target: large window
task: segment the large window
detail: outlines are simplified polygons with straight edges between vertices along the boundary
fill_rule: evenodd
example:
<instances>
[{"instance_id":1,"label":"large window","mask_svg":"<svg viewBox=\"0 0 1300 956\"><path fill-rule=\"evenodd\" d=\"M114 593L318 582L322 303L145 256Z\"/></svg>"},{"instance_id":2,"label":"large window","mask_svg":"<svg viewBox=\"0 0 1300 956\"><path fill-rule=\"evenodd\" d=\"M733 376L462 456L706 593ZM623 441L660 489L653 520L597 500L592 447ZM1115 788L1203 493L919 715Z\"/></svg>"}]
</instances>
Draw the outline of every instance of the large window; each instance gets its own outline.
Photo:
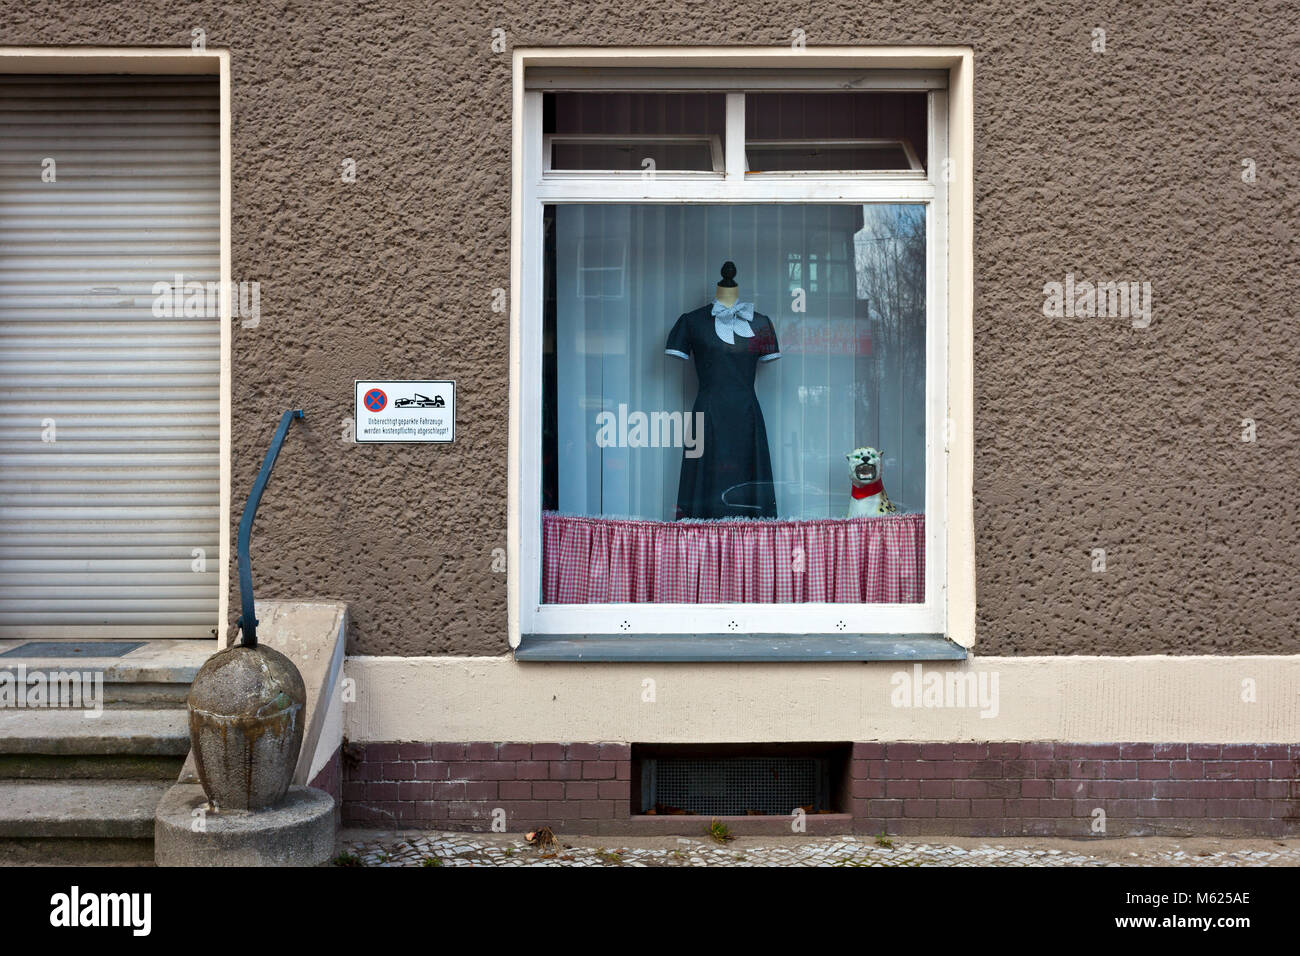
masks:
<instances>
[{"instance_id":1,"label":"large window","mask_svg":"<svg viewBox=\"0 0 1300 956\"><path fill-rule=\"evenodd\" d=\"M926 467L926 217L924 204L565 204L546 206L547 299L544 323L542 593L543 603L643 602L658 603L921 603L924 599L924 530Z\"/></svg>"},{"instance_id":2,"label":"large window","mask_svg":"<svg viewBox=\"0 0 1300 956\"><path fill-rule=\"evenodd\" d=\"M941 73L892 74L886 82L791 71L781 78L691 71L637 73L617 70L571 77L540 71L524 93L519 324L518 595L522 633L560 637L694 635L701 641L746 634L881 636L943 635L946 555L946 199L947 91Z\"/></svg>"}]
</instances>

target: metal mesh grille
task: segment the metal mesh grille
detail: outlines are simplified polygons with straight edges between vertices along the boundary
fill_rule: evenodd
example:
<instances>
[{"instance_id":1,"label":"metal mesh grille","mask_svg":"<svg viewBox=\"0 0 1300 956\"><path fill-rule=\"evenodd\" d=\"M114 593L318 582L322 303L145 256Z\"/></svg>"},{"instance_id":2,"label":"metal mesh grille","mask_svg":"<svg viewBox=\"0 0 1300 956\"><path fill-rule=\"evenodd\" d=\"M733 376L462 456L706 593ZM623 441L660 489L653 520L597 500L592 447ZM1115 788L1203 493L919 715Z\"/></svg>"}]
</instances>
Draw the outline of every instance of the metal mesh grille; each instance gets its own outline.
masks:
<instances>
[{"instance_id":1,"label":"metal mesh grille","mask_svg":"<svg viewBox=\"0 0 1300 956\"><path fill-rule=\"evenodd\" d=\"M649 776L648 803L662 813L675 809L700 814L729 815L763 814L788 815L798 807L822 809L826 798L822 784L825 761L815 757L737 757L733 758L661 758L645 761L642 773Z\"/></svg>"}]
</instances>

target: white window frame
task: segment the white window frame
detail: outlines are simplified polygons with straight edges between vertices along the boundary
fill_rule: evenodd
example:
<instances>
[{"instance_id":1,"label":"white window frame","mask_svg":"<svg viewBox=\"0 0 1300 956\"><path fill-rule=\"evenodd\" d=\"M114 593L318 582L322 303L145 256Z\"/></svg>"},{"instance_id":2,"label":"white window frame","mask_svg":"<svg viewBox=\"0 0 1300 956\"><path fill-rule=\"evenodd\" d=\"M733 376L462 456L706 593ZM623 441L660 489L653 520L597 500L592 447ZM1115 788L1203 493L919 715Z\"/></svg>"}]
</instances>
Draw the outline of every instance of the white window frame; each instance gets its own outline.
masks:
<instances>
[{"instance_id":1,"label":"white window frame","mask_svg":"<svg viewBox=\"0 0 1300 956\"><path fill-rule=\"evenodd\" d=\"M512 217L510 484L508 547L510 574L510 644L518 648L522 635L815 634L942 634L966 648L974 641L973 528L970 493L971 346L970 335L970 149L973 119L969 49L840 48L816 51L732 49L644 50L516 50ZM541 545L542 215L545 205L564 203L783 203L923 203L927 206L926 597L924 604L621 604L549 605L540 603ZM558 179L543 172L542 89L672 89L675 68L685 69L679 90L724 89L728 92L725 174L722 178L571 176ZM929 92L929 172L819 176L804 173L745 175L743 89L919 89ZM599 75L577 69L567 81L559 68L620 67L624 78L618 88ZM778 72L766 87L749 79L762 68L796 69L798 74ZM524 84L529 67L545 68L547 82ZM945 83L935 83L934 67L946 69ZM840 74L855 71L849 86ZM640 79L630 67L649 70ZM960 112L954 123L954 99Z\"/></svg>"}]
</instances>

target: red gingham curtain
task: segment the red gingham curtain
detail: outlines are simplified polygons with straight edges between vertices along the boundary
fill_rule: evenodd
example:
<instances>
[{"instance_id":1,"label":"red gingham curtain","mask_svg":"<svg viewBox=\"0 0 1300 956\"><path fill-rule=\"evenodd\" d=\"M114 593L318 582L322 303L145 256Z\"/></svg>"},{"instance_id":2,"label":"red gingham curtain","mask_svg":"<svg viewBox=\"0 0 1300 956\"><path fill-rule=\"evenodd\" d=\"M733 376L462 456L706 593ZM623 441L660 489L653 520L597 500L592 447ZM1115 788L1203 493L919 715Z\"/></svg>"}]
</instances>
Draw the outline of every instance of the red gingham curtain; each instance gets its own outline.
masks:
<instances>
[{"instance_id":1,"label":"red gingham curtain","mask_svg":"<svg viewBox=\"0 0 1300 956\"><path fill-rule=\"evenodd\" d=\"M776 521L665 522L572 516L544 513L542 587L544 603L916 603L924 601L924 514L868 518Z\"/></svg>"}]
</instances>

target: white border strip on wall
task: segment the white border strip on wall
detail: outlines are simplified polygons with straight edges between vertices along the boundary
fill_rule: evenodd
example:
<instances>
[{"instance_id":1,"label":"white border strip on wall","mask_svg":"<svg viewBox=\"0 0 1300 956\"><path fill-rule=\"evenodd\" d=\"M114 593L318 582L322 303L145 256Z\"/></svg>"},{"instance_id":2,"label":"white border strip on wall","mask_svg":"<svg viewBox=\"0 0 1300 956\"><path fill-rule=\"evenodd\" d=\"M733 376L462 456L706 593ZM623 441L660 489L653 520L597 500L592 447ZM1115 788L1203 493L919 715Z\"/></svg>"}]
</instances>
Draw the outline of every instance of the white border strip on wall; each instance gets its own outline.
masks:
<instances>
[{"instance_id":1,"label":"white border strip on wall","mask_svg":"<svg viewBox=\"0 0 1300 956\"><path fill-rule=\"evenodd\" d=\"M219 543L219 589L218 618L215 636L216 649L220 651L226 644L226 624L229 613L231 550L232 480L232 414L233 332L230 294L220 296L221 343L219 395ZM220 71L220 265L222 289L233 289L232 244L232 127L230 57L227 51L218 51Z\"/></svg>"},{"instance_id":2,"label":"white border strip on wall","mask_svg":"<svg viewBox=\"0 0 1300 956\"><path fill-rule=\"evenodd\" d=\"M232 281L231 158L231 79L229 50L211 49L200 52L188 49L65 47L0 47L0 74L60 74L217 75L219 79L220 121L220 215L220 278L223 289L230 289ZM232 332L229 295L220 296L221 343L219 394L219 522L218 615L214 623L216 648L224 647L229 604L231 545L230 539L232 426L231 415Z\"/></svg>"},{"instance_id":3,"label":"white border strip on wall","mask_svg":"<svg viewBox=\"0 0 1300 956\"><path fill-rule=\"evenodd\" d=\"M1300 723L1300 656L1148 656L1140 657L986 657L962 662L843 664L561 664L520 666L507 657L349 657L344 674L356 682L356 696L345 712L345 735L353 742L429 741L710 743L804 741L1007 741L1259 743L1294 742ZM957 706L957 681L976 690L975 705ZM654 702L645 701L646 680L654 681ZM920 705L906 699L920 683Z\"/></svg>"},{"instance_id":4,"label":"white border strip on wall","mask_svg":"<svg viewBox=\"0 0 1300 956\"><path fill-rule=\"evenodd\" d=\"M973 517L973 440L974 427L973 360L973 151L974 133L973 88L974 57L968 48L950 65L948 153L954 164L948 188L947 258L949 332L947 341L949 378L948 385L949 417L952 423L948 439L947 498L947 637L968 649L975 644L976 600L975 543Z\"/></svg>"},{"instance_id":5,"label":"white border strip on wall","mask_svg":"<svg viewBox=\"0 0 1300 956\"><path fill-rule=\"evenodd\" d=\"M61 74L85 74L108 73L154 75L218 74L229 69L229 50L211 49L199 52L186 48L136 48L66 47L0 47L0 73Z\"/></svg>"}]
</instances>

